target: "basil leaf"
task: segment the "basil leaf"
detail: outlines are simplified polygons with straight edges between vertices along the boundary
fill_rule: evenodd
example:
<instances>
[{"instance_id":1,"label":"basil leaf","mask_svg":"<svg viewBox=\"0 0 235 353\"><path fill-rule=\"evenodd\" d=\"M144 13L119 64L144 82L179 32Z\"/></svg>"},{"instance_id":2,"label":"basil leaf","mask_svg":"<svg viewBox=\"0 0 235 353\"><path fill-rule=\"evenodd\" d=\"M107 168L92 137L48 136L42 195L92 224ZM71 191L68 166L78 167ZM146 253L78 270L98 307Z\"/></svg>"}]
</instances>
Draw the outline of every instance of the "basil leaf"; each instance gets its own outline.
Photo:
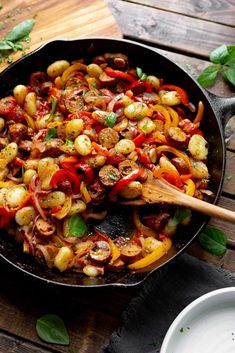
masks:
<instances>
[{"instance_id":1,"label":"basil leaf","mask_svg":"<svg viewBox=\"0 0 235 353\"><path fill-rule=\"evenodd\" d=\"M191 215L191 210L184 208L177 207L177 208L171 221L170 220L170 225L172 226L176 226L183 221L183 220Z\"/></svg>"},{"instance_id":2,"label":"basil leaf","mask_svg":"<svg viewBox=\"0 0 235 353\"><path fill-rule=\"evenodd\" d=\"M141 78L141 77L143 73L142 69L138 67L136 67L136 72L139 78Z\"/></svg>"},{"instance_id":3,"label":"basil leaf","mask_svg":"<svg viewBox=\"0 0 235 353\"><path fill-rule=\"evenodd\" d=\"M76 214L69 219L69 230L68 232L70 236L82 237L86 232L87 230L87 226L86 224L80 215Z\"/></svg>"},{"instance_id":4,"label":"basil leaf","mask_svg":"<svg viewBox=\"0 0 235 353\"><path fill-rule=\"evenodd\" d=\"M215 66L209 66L203 70L201 74L197 77L197 81L204 87L212 85L215 83L217 75L221 68L220 64Z\"/></svg>"},{"instance_id":5,"label":"basil leaf","mask_svg":"<svg viewBox=\"0 0 235 353\"><path fill-rule=\"evenodd\" d=\"M113 127L114 126L117 119L117 115L115 113L111 112L107 114L104 125L111 127Z\"/></svg>"},{"instance_id":6,"label":"basil leaf","mask_svg":"<svg viewBox=\"0 0 235 353\"><path fill-rule=\"evenodd\" d=\"M235 86L235 66L234 68L230 68L226 69L223 73L223 75L225 78L226 79Z\"/></svg>"},{"instance_id":7,"label":"basil leaf","mask_svg":"<svg viewBox=\"0 0 235 353\"><path fill-rule=\"evenodd\" d=\"M226 246L227 240L225 233L218 229L214 227L207 226L203 232L199 235L199 241L203 249L214 255L220 256L224 254L226 250Z\"/></svg>"},{"instance_id":8,"label":"basil leaf","mask_svg":"<svg viewBox=\"0 0 235 353\"><path fill-rule=\"evenodd\" d=\"M69 345L70 340L69 337L68 333L63 321L62 320L59 316L51 314L46 314L48 315L44 315L37 320L36 327L36 331L39 337L44 341L49 343L53 343L63 345Z\"/></svg>"},{"instance_id":9,"label":"basil leaf","mask_svg":"<svg viewBox=\"0 0 235 353\"><path fill-rule=\"evenodd\" d=\"M142 81L146 81L147 77L147 74L143 73L140 78Z\"/></svg>"},{"instance_id":10,"label":"basil leaf","mask_svg":"<svg viewBox=\"0 0 235 353\"><path fill-rule=\"evenodd\" d=\"M229 53L228 49L226 45L221 45L221 46L212 51L210 55L210 61L216 64L224 64L226 61L229 54Z\"/></svg>"},{"instance_id":11,"label":"basil leaf","mask_svg":"<svg viewBox=\"0 0 235 353\"><path fill-rule=\"evenodd\" d=\"M50 140L56 137L57 137L57 129L55 128L50 128L49 130L48 128L47 135L44 139L44 141Z\"/></svg>"},{"instance_id":12,"label":"basil leaf","mask_svg":"<svg viewBox=\"0 0 235 353\"><path fill-rule=\"evenodd\" d=\"M11 44L5 41L0 41L0 51L3 51L12 50L12 46L10 45Z\"/></svg>"},{"instance_id":13,"label":"basil leaf","mask_svg":"<svg viewBox=\"0 0 235 353\"><path fill-rule=\"evenodd\" d=\"M5 39L6 40L14 42L19 40L28 35L31 31L35 23L35 21L31 19L28 19L24 21L15 26L6 36Z\"/></svg>"}]
</instances>

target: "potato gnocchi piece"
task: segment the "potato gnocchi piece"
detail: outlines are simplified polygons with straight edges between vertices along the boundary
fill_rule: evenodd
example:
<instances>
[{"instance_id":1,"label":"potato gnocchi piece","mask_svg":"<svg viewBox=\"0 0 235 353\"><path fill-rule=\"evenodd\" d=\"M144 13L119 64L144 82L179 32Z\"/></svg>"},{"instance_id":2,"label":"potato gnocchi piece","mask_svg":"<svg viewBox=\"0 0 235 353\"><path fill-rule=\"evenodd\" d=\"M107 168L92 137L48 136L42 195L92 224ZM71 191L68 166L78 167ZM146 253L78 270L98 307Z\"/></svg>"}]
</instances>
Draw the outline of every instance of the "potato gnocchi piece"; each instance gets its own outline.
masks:
<instances>
[{"instance_id":1,"label":"potato gnocchi piece","mask_svg":"<svg viewBox=\"0 0 235 353\"><path fill-rule=\"evenodd\" d=\"M75 139L74 146L75 148L80 155L85 156L90 154L92 149L91 141L89 137L85 135L80 135Z\"/></svg>"},{"instance_id":2,"label":"potato gnocchi piece","mask_svg":"<svg viewBox=\"0 0 235 353\"><path fill-rule=\"evenodd\" d=\"M8 189L6 193L6 202L9 207L14 208L18 207L26 198L29 194L29 193L25 188L23 185L15 186L14 186Z\"/></svg>"},{"instance_id":3,"label":"potato gnocchi piece","mask_svg":"<svg viewBox=\"0 0 235 353\"><path fill-rule=\"evenodd\" d=\"M198 134L195 134L190 138L188 146L189 151L193 157L194 158L198 160L204 160L207 158L208 152L208 144L204 137Z\"/></svg>"},{"instance_id":4,"label":"potato gnocchi piece","mask_svg":"<svg viewBox=\"0 0 235 353\"><path fill-rule=\"evenodd\" d=\"M20 85L15 86L15 88L13 90L14 97L16 98L18 104L19 104L22 108L27 94L27 87L24 85L18 84Z\"/></svg>"},{"instance_id":5,"label":"potato gnocchi piece","mask_svg":"<svg viewBox=\"0 0 235 353\"><path fill-rule=\"evenodd\" d=\"M150 110L147 105L147 104L140 102L135 102L125 107L124 112L125 116L129 119L134 120L142 119L143 118L147 115L149 114Z\"/></svg>"},{"instance_id":6,"label":"potato gnocchi piece","mask_svg":"<svg viewBox=\"0 0 235 353\"><path fill-rule=\"evenodd\" d=\"M27 113L29 116L34 117L36 114L37 109L36 102L36 93L34 92L30 92L25 96L24 109Z\"/></svg>"},{"instance_id":7,"label":"potato gnocchi piece","mask_svg":"<svg viewBox=\"0 0 235 353\"><path fill-rule=\"evenodd\" d=\"M48 76L52 78L56 78L58 76L62 75L65 70L70 66L70 63L68 61L64 60L57 60L59 61L55 61L55 62L48 66L47 71Z\"/></svg>"},{"instance_id":8,"label":"potato gnocchi piece","mask_svg":"<svg viewBox=\"0 0 235 353\"><path fill-rule=\"evenodd\" d=\"M122 139L115 145L115 149L116 151L125 155L130 153L134 151L135 149L135 143L129 139Z\"/></svg>"},{"instance_id":9,"label":"potato gnocchi piece","mask_svg":"<svg viewBox=\"0 0 235 353\"><path fill-rule=\"evenodd\" d=\"M64 192L58 191L54 191L45 196L41 196L39 200L40 206L44 208L54 208L63 205L65 201L66 197Z\"/></svg>"},{"instance_id":10,"label":"potato gnocchi piece","mask_svg":"<svg viewBox=\"0 0 235 353\"><path fill-rule=\"evenodd\" d=\"M158 92L161 102L164 105L172 106L177 105L181 103L181 98L177 92L175 91L168 91L162 90Z\"/></svg>"},{"instance_id":11,"label":"potato gnocchi piece","mask_svg":"<svg viewBox=\"0 0 235 353\"><path fill-rule=\"evenodd\" d=\"M0 168L2 169L6 167L8 163L12 162L17 156L18 152L18 146L15 142L11 142L11 143L7 145L4 149L1 150L0 155Z\"/></svg>"},{"instance_id":12,"label":"potato gnocchi piece","mask_svg":"<svg viewBox=\"0 0 235 353\"><path fill-rule=\"evenodd\" d=\"M199 179L205 179L209 178L209 174L208 169L206 165L206 164L201 161L193 161L192 164L192 173L194 178Z\"/></svg>"},{"instance_id":13,"label":"potato gnocchi piece","mask_svg":"<svg viewBox=\"0 0 235 353\"><path fill-rule=\"evenodd\" d=\"M36 212L33 207L34 206L26 206L17 211L15 215L15 219L18 224L21 225L21 226L30 224L34 219L36 216Z\"/></svg>"},{"instance_id":14,"label":"potato gnocchi piece","mask_svg":"<svg viewBox=\"0 0 235 353\"><path fill-rule=\"evenodd\" d=\"M69 247L64 246L60 248L59 251L55 257L54 262L55 267L59 269L60 272L64 272L68 267L74 255L73 252Z\"/></svg>"},{"instance_id":15,"label":"potato gnocchi piece","mask_svg":"<svg viewBox=\"0 0 235 353\"><path fill-rule=\"evenodd\" d=\"M132 181L121 190L119 194L123 197L127 199L133 199L138 197L142 195L142 184L138 181Z\"/></svg>"}]
</instances>

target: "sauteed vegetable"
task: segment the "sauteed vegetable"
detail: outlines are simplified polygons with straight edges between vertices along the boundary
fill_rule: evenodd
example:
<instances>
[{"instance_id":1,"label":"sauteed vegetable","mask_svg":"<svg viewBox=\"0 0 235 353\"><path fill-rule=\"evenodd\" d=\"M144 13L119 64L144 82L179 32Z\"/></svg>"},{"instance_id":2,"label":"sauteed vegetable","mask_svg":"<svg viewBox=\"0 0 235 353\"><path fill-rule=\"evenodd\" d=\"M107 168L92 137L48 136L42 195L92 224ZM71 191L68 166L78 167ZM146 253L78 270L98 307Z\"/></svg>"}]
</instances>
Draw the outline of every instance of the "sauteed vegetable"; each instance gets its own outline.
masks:
<instances>
[{"instance_id":1,"label":"sauteed vegetable","mask_svg":"<svg viewBox=\"0 0 235 353\"><path fill-rule=\"evenodd\" d=\"M207 189L209 174L206 162L208 151L207 142L200 128L204 107L203 102L198 102L198 108L192 105L185 90L164 79L144 72L141 68L132 66L127 56L120 53L106 53L94 58L90 64L82 60L71 63L63 59L52 63L45 72L38 71L31 74L28 85L19 84L13 90L12 94L0 100L0 227L8 230L23 247L23 251L46 263L49 268L56 268L60 271L71 270L94 276L102 275L106 271L135 270L146 267L166 254L172 246L172 238L178 225L190 223L190 212L163 205L144 211L135 207L128 210L133 220L134 230L130 236L104 234L96 226L96 222L106 218L111 205L123 200L133 200L141 197L143 183L147 177L146 170L150 170L156 178L163 178L186 194L203 199L203 193L210 193ZM93 221L93 229L87 226Z\"/></svg>"}]
</instances>

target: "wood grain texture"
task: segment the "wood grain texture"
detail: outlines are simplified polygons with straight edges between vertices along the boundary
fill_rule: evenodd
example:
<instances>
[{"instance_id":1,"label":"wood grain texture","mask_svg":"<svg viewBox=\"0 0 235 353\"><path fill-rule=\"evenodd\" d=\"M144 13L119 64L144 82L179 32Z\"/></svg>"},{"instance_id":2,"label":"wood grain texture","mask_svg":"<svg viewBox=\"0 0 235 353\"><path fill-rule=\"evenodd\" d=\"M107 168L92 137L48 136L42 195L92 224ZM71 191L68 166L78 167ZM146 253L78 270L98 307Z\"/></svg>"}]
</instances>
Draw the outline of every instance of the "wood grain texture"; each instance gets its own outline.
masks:
<instances>
[{"instance_id":1,"label":"wood grain texture","mask_svg":"<svg viewBox=\"0 0 235 353\"><path fill-rule=\"evenodd\" d=\"M190 17L145 6L141 6L137 4L118 0L108 0L108 3L123 33L126 37L144 41L150 41L154 45L171 50L200 57L208 58L211 51L215 48L223 43L235 44L235 28L233 27L217 24L212 22Z\"/></svg>"},{"instance_id":2,"label":"wood grain texture","mask_svg":"<svg viewBox=\"0 0 235 353\"><path fill-rule=\"evenodd\" d=\"M189 16L190 17L207 20L211 22L214 22L226 25L234 26L235 20L235 0L228 0L224 1L218 0L187 0L189 1L181 0L168 1L164 0L127 0L127 2L142 4L145 6L149 6L154 8Z\"/></svg>"},{"instance_id":3,"label":"wood grain texture","mask_svg":"<svg viewBox=\"0 0 235 353\"><path fill-rule=\"evenodd\" d=\"M121 33L109 9L103 0L70 0L62 1L52 0L48 1L32 0L10 0L12 1L3 0L1 3L3 7L0 13L0 21L3 25L1 32L2 39L5 34L13 28L17 24L26 19L35 18L36 23L30 35L31 39L30 48L27 52L37 48L42 44L50 40L57 38L73 38L95 36L102 36L121 37ZM8 65L4 64L0 64L0 70L2 70ZM14 57L16 59L20 57L22 53L18 52Z\"/></svg>"}]
</instances>

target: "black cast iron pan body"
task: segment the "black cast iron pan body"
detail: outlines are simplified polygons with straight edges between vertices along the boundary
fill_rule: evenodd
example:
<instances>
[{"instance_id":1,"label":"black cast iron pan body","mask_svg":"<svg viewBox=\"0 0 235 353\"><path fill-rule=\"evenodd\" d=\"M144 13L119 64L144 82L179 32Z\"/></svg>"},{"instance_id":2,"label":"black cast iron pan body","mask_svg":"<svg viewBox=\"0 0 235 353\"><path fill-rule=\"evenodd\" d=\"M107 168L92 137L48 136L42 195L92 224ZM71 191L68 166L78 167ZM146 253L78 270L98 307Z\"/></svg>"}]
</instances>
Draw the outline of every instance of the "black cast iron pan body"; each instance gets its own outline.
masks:
<instances>
[{"instance_id":1,"label":"black cast iron pan body","mask_svg":"<svg viewBox=\"0 0 235 353\"><path fill-rule=\"evenodd\" d=\"M88 63L94 56L108 52L121 52L129 56L132 67L141 67L144 72L164 78L165 82L180 86L186 90L192 103L197 106L198 101L203 100L205 107L204 119L201 126L209 143L209 156L208 161L211 178L210 187L215 196L213 202L216 202L221 190L224 175L225 163L225 150L222 127L220 117L216 115L205 93L193 79L182 69L165 57L146 46L129 41L106 38L85 38L76 40L56 40L48 43L13 64L0 75L0 97L7 96L16 84L27 84L30 74L36 71L46 70L47 66L56 60L63 59L71 61L81 58L86 58ZM180 231L175 238L175 249L163 262L159 262L151 268L139 273L125 272L111 274L107 273L104 277L91 279L75 273L65 273L61 274L56 271L48 269L29 256L22 253L22 250L11 241L11 237L1 231L0 240L0 255L12 265L25 273L49 283L53 283L64 286L77 287L128 286L136 285L143 281L149 274L155 271L168 262L171 261L187 247L200 232L207 222L208 218L198 214L194 214L191 224ZM122 211L118 209L99 227L105 231L107 227L114 233L125 232L125 218Z\"/></svg>"}]
</instances>

